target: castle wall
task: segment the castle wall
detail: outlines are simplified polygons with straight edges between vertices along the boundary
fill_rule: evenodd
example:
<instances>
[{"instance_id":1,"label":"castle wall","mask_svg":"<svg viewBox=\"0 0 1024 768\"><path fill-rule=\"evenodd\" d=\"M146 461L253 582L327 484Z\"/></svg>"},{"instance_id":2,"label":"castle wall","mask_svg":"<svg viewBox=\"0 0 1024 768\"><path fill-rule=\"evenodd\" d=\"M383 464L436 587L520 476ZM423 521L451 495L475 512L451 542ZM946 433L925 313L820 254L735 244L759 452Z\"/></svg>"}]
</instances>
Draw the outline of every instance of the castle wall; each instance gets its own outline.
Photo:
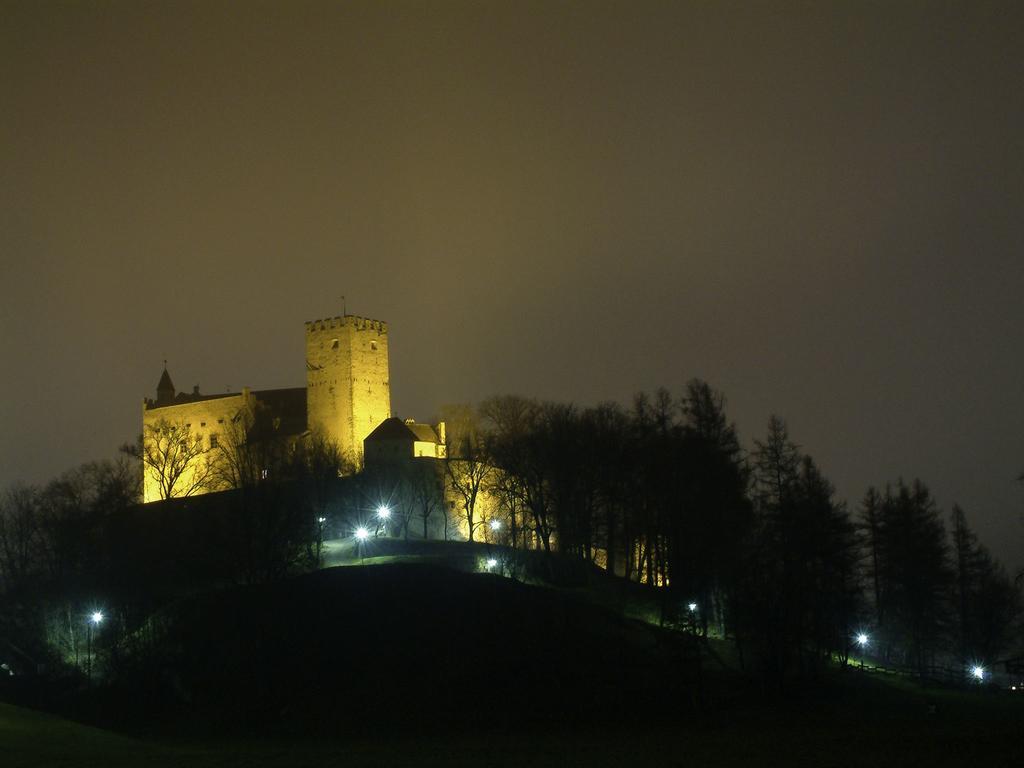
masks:
<instances>
[{"instance_id":1,"label":"castle wall","mask_svg":"<svg viewBox=\"0 0 1024 768\"><path fill-rule=\"evenodd\" d=\"M246 389L240 394L213 398L196 402L154 407L143 407L143 440L150 441L151 430L147 428L163 420L180 429L184 429L191 435L200 435L205 453L186 471L176 485L177 488L189 488L193 486L197 472L203 472L218 455L217 446L219 440L222 445L231 427L231 421L241 410L251 407L251 396ZM144 480L143 487L145 503L161 499L160 483L156 471L149 467L144 467ZM200 492L221 490L217 483L213 482Z\"/></svg>"},{"instance_id":2,"label":"castle wall","mask_svg":"<svg viewBox=\"0 0 1024 768\"><path fill-rule=\"evenodd\" d=\"M336 442L344 453L361 466L363 457L363 440L381 422L390 416L390 397L387 324L383 322L354 316L343 316L306 323L307 399L307 417L310 430Z\"/></svg>"},{"instance_id":3,"label":"castle wall","mask_svg":"<svg viewBox=\"0 0 1024 768\"><path fill-rule=\"evenodd\" d=\"M363 441L381 422L390 417L390 396L387 323L348 315L306 323L306 425L310 432L335 442L345 455L361 468L363 460ZM203 438L204 453L179 480L172 495L183 495L217 456L210 443L229 434L231 419L243 409L254 410L256 397L245 388L242 393L159 406L150 400L143 403L143 433L153 443L150 427L161 420ZM161 499L160 474L148 467L144 472L144 502ZM223 489L217 483L211 482L194 493Z\"/></svg>"}]
</instances>

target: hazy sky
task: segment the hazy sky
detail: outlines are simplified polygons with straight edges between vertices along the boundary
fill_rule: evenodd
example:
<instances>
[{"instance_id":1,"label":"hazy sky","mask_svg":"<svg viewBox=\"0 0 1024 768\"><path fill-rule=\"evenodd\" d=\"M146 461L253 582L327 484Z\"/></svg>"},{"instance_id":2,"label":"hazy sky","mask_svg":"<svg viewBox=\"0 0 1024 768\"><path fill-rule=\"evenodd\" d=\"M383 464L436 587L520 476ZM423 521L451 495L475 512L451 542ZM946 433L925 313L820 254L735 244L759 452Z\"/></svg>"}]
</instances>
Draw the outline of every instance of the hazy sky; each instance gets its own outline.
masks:
<instances>
[{"instance_id":1,"label":"hazy sky","mask_svg":"<svg viewBox=\"0 0 1024 768\"><path fill-rule=\"evenodd\" d=\"M1024 487L1014 481L1024 466L1024 21L1020 3L599 3L416 3L4 2L0 4L0 483L44 480L87 459L105 457L140 431L141 398L153 395L165 356L178 389L303 386L303 321L350 311L390 322L392 405L400 416L428 419L441 404L512 393L592 404L702 377L724 391L745 443L750 444L775 411L852 504L873 484L921 476L945 509L958 500L986 543L1004 560L1024 565Z\"/></svg>"}]
</instances>

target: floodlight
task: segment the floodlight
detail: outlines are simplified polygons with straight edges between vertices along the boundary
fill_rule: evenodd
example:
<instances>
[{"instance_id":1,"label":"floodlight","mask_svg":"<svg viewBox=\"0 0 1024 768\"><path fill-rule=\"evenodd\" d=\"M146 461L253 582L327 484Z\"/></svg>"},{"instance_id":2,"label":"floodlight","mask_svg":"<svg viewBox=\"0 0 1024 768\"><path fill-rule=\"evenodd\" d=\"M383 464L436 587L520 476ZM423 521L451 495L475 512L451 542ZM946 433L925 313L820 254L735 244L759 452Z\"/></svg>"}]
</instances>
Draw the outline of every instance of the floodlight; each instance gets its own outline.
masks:
<instances>
[{"instance_id":1,"label":"floodlight","mask_svg":"<svg viewBox=\"0 0 1024 768\"><path fill-rule=\"evenodd\" d=\"M488 570L492 569L496 567L498 563L495 558L490 558L486 560L486 566Z\"/></svg>"},{"instance_id":2,"label":"floodlight","mask_svg":"<svg viewBox=\"0 0 1024 768\"><path fill-rule=\"evenodd\" d=\"M322 524L326 522L326 517L321 516L317 518L317 520L318 524Z\"/></svg>"},{"instance_id":3,"label":"floodlight","mask_svg":"<svg viewBox=\"0 0 1024 768\"><path fill-rule=\"evenodd\" d=\"M369 533L367 528L361 526L356 529L354 534L356 539L360 541L364 541L369 537Z\"/></svg>"},{"instance_id":4,"label":"floodlight","mask_svg":"<svg viewBox=\"0 0 1024 768\"><path fill-rule=\"evenodd\" d=\"M864 633L859 633L856 637L856 642L861 646L866 646L869 641L869 637Z\"/></svg>"},{"instance_id":5,"label":"floodlight","mask_svg":"<svg viewBox=\"0 0 1024 768\"><path fill-rule=\"evenodd\" d=\"M90 619L93 624L98 625L105 619L104 614L100 611L95 611L90 615Z\"/></svg>"},{"instance_id":6,"label":"floodlight","mask_svg":"<svg viewBox=\"0 0 1024 768\"><path fill-rule=\"evenodd\" d=\"M384 520L388 520L391 514L391 509L386 505L381 504L377 509L376 515L379 519Z\"/></svg>"},{"instance_id":7,"label":"floodlight","mask_svg":"<svg viewBox=\"0 0 1024 768\"><path fill-rule=\"evenodd\" d=\"M697 609L697 603L693 602L689 602L691 603L688 603L688 610L691 612L695 612Z\"/></svg>"},{"instance_id":8,"label":"floodlight","mask_svg":"<svg viewBox=\"0 0 1024 768\"><path fill-rule=\"evenodd\" d=\"M499 531L502 526L501 520L490 520L490 527L492 531Z\"/></svg>"},{"instance_id":9,"label":"floodlight","mask_svg":"<svg viewBox=\"0 0 1024 768\"><path fill-rule=\"evenodd\" d=\"M978 680L984 680L985 671L983 667L979 666L974 666L972 669L972 675Z\"/></svg>"}]
</instances>

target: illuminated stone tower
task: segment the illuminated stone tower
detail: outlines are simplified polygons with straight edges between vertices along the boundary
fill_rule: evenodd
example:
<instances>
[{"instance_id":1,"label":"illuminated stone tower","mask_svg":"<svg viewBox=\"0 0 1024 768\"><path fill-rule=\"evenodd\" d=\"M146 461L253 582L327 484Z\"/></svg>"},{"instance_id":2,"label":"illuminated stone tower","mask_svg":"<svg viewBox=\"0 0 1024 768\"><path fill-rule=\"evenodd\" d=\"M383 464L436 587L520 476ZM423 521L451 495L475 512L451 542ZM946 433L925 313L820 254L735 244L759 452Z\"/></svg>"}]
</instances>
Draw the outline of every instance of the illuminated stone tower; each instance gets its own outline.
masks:
<instances>
[{"instance_id":1,"label":"illuminated stone tower","mask_svg":"<svg viewBox=\"0 0 1024 768\"><path fill-rule=\"evenodd\" d=\"M355 316L346 316L306 322L307 424L314 435L321 435L336 442L343 452L361 465L363 457L363 441L381 422L390 417L390 398L387 323Z\"/></svg>"}]
</instances>

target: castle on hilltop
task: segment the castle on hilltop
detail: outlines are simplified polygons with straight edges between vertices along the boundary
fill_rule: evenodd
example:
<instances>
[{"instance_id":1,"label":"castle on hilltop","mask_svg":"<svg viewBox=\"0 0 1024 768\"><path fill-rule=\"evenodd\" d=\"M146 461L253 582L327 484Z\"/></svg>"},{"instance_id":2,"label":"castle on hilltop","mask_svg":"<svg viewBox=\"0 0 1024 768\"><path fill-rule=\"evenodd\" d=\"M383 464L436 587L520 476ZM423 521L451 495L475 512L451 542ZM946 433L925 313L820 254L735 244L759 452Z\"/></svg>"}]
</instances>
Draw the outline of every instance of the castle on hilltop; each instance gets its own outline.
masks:
<instances>
[{"instance_id":1,"label":"castle on hilltop","mask_svg":"<svg viewBox=\"0 0 1024 768\"><path fill-rule=\"evenodd\" d=\"M265 413L276 435L292 442L314 436L330 441L357 467L363 464L365 439L376 430L378 439L395 441L395 428L377 429L391 417L387 323L348 314L305 323L306 387L265 390L242 389L240 393L201 394L197 385L191 392L177 392L165 364L154 399L143 400L143 451L157 461L144 461L144 502L202 493L226 487L208 479L213 453L238 432L238 423L252 423L251 414ZM443 439L427 425L407 424L414 456L443 456Z\"/></svg>"}]
</instances>

